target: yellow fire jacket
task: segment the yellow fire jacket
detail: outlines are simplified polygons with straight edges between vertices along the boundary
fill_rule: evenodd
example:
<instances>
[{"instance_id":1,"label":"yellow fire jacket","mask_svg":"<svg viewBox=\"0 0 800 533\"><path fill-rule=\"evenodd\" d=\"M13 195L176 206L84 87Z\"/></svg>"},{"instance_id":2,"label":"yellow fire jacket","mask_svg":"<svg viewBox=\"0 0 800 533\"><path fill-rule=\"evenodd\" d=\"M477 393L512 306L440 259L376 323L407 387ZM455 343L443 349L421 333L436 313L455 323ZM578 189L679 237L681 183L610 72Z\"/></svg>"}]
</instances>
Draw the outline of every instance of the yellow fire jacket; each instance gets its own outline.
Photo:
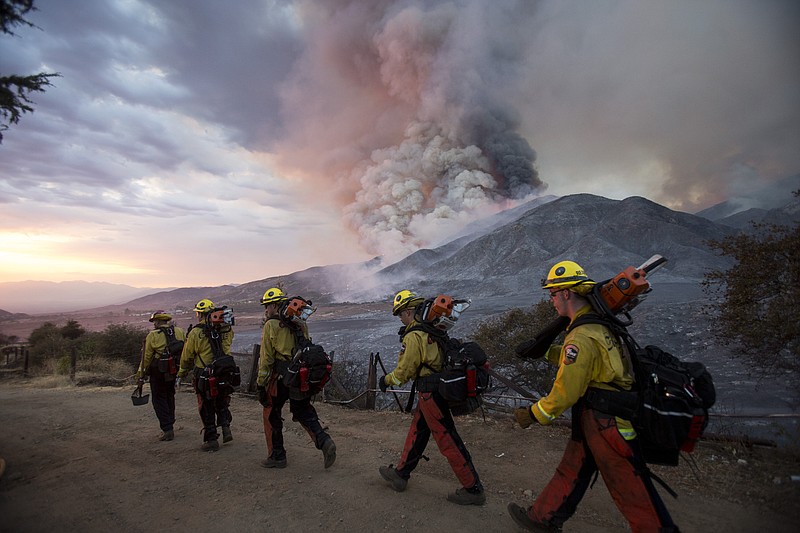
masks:
<instances>
[{"instance_id":1,"label":"yellow fire jacket","mask_svg":"<svg viewBox=\"0 0 800 533\"><path fill-rule=\"evenodd\" d=\"M628 361L623 357L621 345L614 335L604 326L599 324L583 324L568 332L562 346L553 345L548 352L547 359L559 367L551 392L531 407L531 413L540 424L548 425L567 409L572 407L586 392L589 387L610 390L630 390L633 383L632 371ZM617 418L618 428L623 437L629 440L636 436L629 421ZM577 312L575 319L591 311L591 306L588 305Z\"/></svg>"},{"instance_id":2,"label":"yellow fire jacket","mask_svg":"<svg viewBox=\"0 0 800 533\"><path fill-rule=\"evenodd\" d=\"M386 376L385 380L386 384L393 387L400 386L410 380L416 378L419 371L419 377L424 377L441 370L443 363L443 353L434 339L426 332L416 329L405 334L402 339L402 346L395 369ZM405 330L411 330L419 322L413 321Z\"/></svg>"},{"instance_id":3,"label":"yellow fire jacket","mask_svg":"<svg viewBox=\"0 0 800 533\"><path fill-rule=\"evenodd\" d=\"M148 370L153 361L157 359L165 352L167 345L167 340L166 335L163 331L166 327L151 330L146 337L143 356L136 374L137 379L142 377L148 373ZM186 335L183 329L173 325L176 339L186 341Z\"/></svg>"},{"instance_id":4,"label":"yellow fire jacket","mask_svg":"<svg viewBox=\"0 0 800 533\"><path fill-rule=\"evenodd\" d=\"M278 318L269 318L263 326L259 358L257 385L264 386L272 374L276 360L291 361L296 349L296 342L295 333ZM310 340L306 323L302 323L301 327L305 338Z\"/></svg>"},{"instance_id":5,"label":"yellow fire jacket","mask_svg":"<svg viewBox=\"0 0 800 533\"><path fill-rule=\"evenodd\" d=\"M213 354L210 340L206 335L201 324L191 329L186 339L180 363L179 377L184 377L188 372L194 368L203 368L208 365L213 361ZM230 355L232 342L234 337L234 333L230 325L223 325L216 331L220 336L221 346L225 355Z\"/></svg>"}]
</instances>

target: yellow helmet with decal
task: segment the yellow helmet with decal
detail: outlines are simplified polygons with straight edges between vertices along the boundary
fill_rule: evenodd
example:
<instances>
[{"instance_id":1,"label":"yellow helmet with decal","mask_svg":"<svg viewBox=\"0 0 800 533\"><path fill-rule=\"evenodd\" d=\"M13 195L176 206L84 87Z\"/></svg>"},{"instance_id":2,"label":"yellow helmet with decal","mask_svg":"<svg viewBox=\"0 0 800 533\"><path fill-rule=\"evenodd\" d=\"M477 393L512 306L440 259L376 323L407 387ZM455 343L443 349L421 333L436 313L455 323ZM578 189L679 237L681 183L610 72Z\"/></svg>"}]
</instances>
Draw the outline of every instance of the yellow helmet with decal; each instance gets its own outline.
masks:
<instances>
[{"instance_id":1,"label":"yellow helmet with decal","mask_svg":"<svg viewBox=\"0 0 800 533\"><path fill-rule=\"evenodd\" d=\"M206 314L214 309L214 305L212 301L208 299L203 299L196 303L194 310L196 312Z\"/></svg>"},{"instance_id":2,"label":"yellow helmet with decal","mask_svg":"<svg viewBox=\"0 0 800 533\"><path fill-rule=\"evenodd\" d=\"M168 322L172 320L172 316L165 311L159 310L151 314L150 319L149 317L149 322L162 321Z\"/></svg>"},{"instance_id":3,"label":"yellow helmet with decal","mask_svg":"<svg viewBox=\"0 0 800 533\"><path fill-rule=\"evenodd\" d=\"M406 309L415 307L424 301L424 298L418 296L414 293L408 290L402 290L396 294L393 301L393 315L396 316L402 311Z\"/></svg>"},{"instance_id":4,"label":"yellow helmet with decal","mask_svg":"<svg viewBox=\"0 0 800 533\"><path fill-rule=\"evenodd\" d=\"M288 300L288 298L284 292L279 288L274 287L267 290L262 297L261 302L262 305L267 305L273 303L280 303Z\"/></svg>"},{"instance_id":5,"label":"yellow helmet with decal","mask_svg":"<svg viewBox=\"0 0 800 533\"><path fill-rule=\"evenodd\" d=\"M588 277L582 267L573 261L561 261L553 266L550 270L546 279L542 281L542 289L565 289L580 285L594 286L595 282Z\"/></svg>"}]
</instances>

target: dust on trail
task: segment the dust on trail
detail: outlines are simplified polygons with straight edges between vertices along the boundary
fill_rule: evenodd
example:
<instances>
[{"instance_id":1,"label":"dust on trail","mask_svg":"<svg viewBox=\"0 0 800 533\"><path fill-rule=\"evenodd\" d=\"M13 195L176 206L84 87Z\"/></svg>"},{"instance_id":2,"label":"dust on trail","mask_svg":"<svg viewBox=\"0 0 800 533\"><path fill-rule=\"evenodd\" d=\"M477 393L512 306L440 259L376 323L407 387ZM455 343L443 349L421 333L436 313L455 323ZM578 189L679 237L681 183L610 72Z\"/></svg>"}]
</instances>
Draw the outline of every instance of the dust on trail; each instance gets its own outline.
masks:
<instances>
[{"instance_id":1,"label":"dust on trail","mask_svg":"<svg viewBox=\"0 0 800 533\"><path fill-rule=\"evenodd\" d=\"M0 484L0 532L93 531L141 532L163 528L176 531L389 531L412 530L453 531L518 531L505 510L508 501L527 504L552 476L569 434L565 428L518 429L508 418L469 416L456 421L487 489L488 501L485 506L463 508L445 501L446 494L457 487L457 480L432 442L404 493L394 493L377 472L379 465L397 462L411 416L396 412L356 411L317 402L320 418L338 444L337 462L325 471L322 456L298 424L291 422L287 408L285 434L289 464L285 470L265 470L257 463L266 456L260 405L248 396L235 394L232 403L234 440L215 453L200 452L200 424L193 393L178 393L176 437L172 442L157 442L159 432L152 406L133 407L129 396L133 387L89 387L35 388L28 382L0 381L0 454L8 463ZM748 531L793 532L800 516L800 488L787 482L776 486L774 476L792 474L785 464L773 464L757 453L741 462L704 442L696 454L702 482L698 483L686 466L658 471L680 494L679 500L664 497L682 531ZM600 481L588 493L566 531L627 531L627 526ZM768 501L781 502L766 510Z\"/></svg>"}]
</instances>

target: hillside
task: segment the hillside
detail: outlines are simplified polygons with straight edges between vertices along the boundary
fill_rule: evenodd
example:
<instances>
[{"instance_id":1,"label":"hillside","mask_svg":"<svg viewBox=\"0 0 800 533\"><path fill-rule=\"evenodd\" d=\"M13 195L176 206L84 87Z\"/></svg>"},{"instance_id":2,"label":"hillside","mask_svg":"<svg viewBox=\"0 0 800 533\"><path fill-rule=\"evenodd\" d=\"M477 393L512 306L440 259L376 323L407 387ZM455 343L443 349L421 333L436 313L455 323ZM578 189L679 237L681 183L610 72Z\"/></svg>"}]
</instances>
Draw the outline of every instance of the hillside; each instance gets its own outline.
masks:
<instances>
[{"instance_id":1,"label":"hillside","mask_svg":"<svg viewBox=\"0 0 800 533\"><path fill-rule=\"evenodd\" d=\"M719 239L735 230L694 215L674 211L642 198L634 197L619 201L586 194L563 197L529 211L516 220L470 242L454 253L423 250L377 273L386 283L410 283L430 291L457 289L475 295L512 295L533 289L552 263L569 258L577 261L596 279L601 280L612 276L626 266L640 264L655 253L669 258L669 264L659 272L659 279L665 282L699 282L707 269L726 267L729 263L713 254L706 244L709 239Z\"/></svg>"},{"instance_id":2,"label":"hillside","mask_svg":"<svg viewBox=\"0 0 800 533\"><path fill-rule=\"evenodd\" d=\"M265 289L281 282L288 292L302 294L320 303L343 301L382 301L402 286L410 286L421 292L454 291L474 297L516 295L532 290L552 263L567 258L577 259L597 280L611 277L627 265L638 265L654 254L661 254L669 259L669 264L658 273L663 282L698 284L708 269L728 267L729 261L713 254L705 242L711 239L719 239L737 230L691 214L674 211L643 198L633 197L623 200L614 200L587 194L579 194L539 203L526 204L475 229L437 248L420 250L397 262L378 271L378 259L365 264L316 267L285 276L268 278L233 287L186 289L147 296L128 303L129 307L149 309L166 306L170 300L176 305L193 305L200 297L218 299L236 307L255 305Z\"/></svg>"},{"instance_id":3,"label":"hillside","mask_svg":"<svg viewBox=\"0 0 800 533\"><path fill-rule=\"evenodd\" d=\"M215 453L200 452L199 422L194 395L183 391L177 397L176 439L171 442L157 442L158 429L151 405L132 407L129 397L131 388L91 387L35 388L31 382L0 382L0 415L5 430L0 434L0 453L8 465L0 481L0 530L18 533L46 531L131 532L163 530L208 532L313 531L488 531L518 531L505 510L509 501L527 505L553 474L569 435L565 427L519 429L508 417L463 417L457 422L488 492L487 505L463 509L444 500L447 493L458 486L454 475L432 442L404 493L396 493L378 476L377 467L397 461L411 416L397 412L355 411L328 404L316 403L322 421L337 443L337 461L329 470L322 469L322 459L298 424L286 417L285 435L289 464L285 470L265 470L257 464L266 455L260 406L251 398L236 394L232 402L234 440ZM696 476L685 462L680 468L654 468L680 495L677 500L663 495L672 514L683 532L794 532L800 515L800 487L788 477L797 473L797 463L773 450L736 448L702 441L695 453ZM576 532L623 532L629 530L601 481L591 488L565 530Z\"/></svg>"},{"instance_id":4,"label":"hillside","mask_svg":"<svg viewBox=\"0 0 800 533\"><path fill-rule=\"evenodd\" d=\"M800 221L800 201L789 192L800 185L800 175L792 176L747 198L734 198L693 215L675 211L637 196L618 201L585 193L563 197L545 196L485 218L474 221L439 246L420 250L395 263L383 266L379 257L363 263L317 266L290 274L259 279L244 284L172 289L139 289L120 285L79 282L52 283L44 282L0 283L0 307L16 314L24 307L27 313L53 313L90 308L102 313L143 312L155 309L189 310L199 299L206 298L249 310L257 308L260 296L267 287L281 284L290 293L302 294L318 303L380 301L391 295L400 285L410 285L423 292L456 291L477 296L515 295L530 288L554 262L568 257L578 260L597 280L609 277L625 266L639 264L657 252L671 260L659 275L664 282L697 283L708 269L725 268L729 263L711 253L705 242L739 231L750 231L752 222L783 223Z\"/></svg>"},{"instance_id":5,"label":"hillside","mask_svg":"<svg viewBox=\"0 0 800 533\"><path fill-rule=\"evenodd\" d=\"M0 307L15 313L23 312L30 314L75 311L73 310L95 308L110 304L122 304L140 296L162 290L153 288L137 288L126 285L100 282L76 281L55 282L43 281L22 281L18 282L0 282Z\"/></svg>"}]
</instances>

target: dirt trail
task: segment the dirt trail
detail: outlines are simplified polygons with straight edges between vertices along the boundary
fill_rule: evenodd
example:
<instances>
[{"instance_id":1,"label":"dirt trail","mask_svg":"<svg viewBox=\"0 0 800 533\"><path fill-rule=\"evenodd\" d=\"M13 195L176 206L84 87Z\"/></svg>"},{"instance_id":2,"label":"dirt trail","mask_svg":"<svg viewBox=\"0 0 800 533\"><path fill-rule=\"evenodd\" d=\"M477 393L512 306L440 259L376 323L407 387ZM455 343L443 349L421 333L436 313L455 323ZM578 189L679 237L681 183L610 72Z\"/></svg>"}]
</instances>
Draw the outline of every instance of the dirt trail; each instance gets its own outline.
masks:
<instances>
[{"instance_id":1,"label":"dirt trail","mask_svg":"<svg viewBox=\"0 0 800 533\"><path fill-rule=\"evenodd\" d=\"M506 512L507 502L527 503L552 475L568 437L565 428L518 429L506 418L463 417L457 422L487 488L488 502L484 507L461 508L444 500L447 493L457 487L457 481L432 441L427 451L430 461L421 463L404 493L394 493L377 473L378 466L397 461L411 417L397 412L363 412L317 403L321 419L337 443L338 457L334 466L324 471L321 455L298 425L287 420L286 438L289 466L283 470L264 470L258 462L266 456L259 404L238 394L232 402L234 440L216 453L200 452L201 439L194 395L183 391L177 397L176 439L171 442L157 442L158 426L151 406L133 407L129 398L132 387L75 387L40 389L28 383L0 381L0 454L8 464L0 482L0 532L93 531L140 532L163 528L175 531L365 531L518 531ZM657 471L681 494L678 500L665 497L677 522L685 532L734 531L794 532L800 516L800 488L788 482L788 475L800 473L800 467L772 459L776 451L757 451L744 457L731 455L717 445L704 444L696 455L704 484L697 483L687 466ZM627 531L627 526L600 481L587 495L565 530L578 532Z\"/></svg>"}]
</instances>

